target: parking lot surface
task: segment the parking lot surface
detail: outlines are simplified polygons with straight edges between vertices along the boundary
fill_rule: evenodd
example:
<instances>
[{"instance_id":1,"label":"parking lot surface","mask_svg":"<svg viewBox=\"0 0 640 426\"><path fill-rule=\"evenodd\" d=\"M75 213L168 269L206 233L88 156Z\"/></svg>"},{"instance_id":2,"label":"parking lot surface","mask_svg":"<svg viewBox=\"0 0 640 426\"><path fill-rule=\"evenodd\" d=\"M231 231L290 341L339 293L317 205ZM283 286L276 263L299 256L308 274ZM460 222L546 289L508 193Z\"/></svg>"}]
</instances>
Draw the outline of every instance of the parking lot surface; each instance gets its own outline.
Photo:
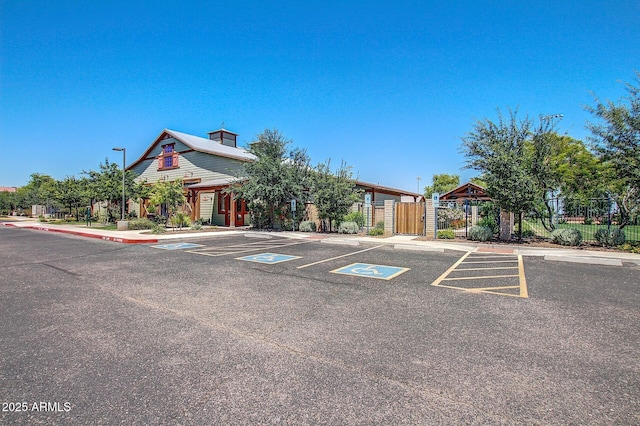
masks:
<instances>
[{"instance_id":1,"label":"parking lot surface","mask_svg":"<svg viewBox=\"0 0 640 426\"><path fill-rule=\"evenodd\" d=\"M20 229L0 228L0 262L1 332L0 388L1 424L319 424L640 424L640 266L629 263L617 267L547 261L538 257L503 257L447 251L439 252L404 250L381 244L331 244L318 241L238 236L210 236L172 243L129 246ZM24 402L28 410L14 409Z\"/></svg>"}]
</instances>

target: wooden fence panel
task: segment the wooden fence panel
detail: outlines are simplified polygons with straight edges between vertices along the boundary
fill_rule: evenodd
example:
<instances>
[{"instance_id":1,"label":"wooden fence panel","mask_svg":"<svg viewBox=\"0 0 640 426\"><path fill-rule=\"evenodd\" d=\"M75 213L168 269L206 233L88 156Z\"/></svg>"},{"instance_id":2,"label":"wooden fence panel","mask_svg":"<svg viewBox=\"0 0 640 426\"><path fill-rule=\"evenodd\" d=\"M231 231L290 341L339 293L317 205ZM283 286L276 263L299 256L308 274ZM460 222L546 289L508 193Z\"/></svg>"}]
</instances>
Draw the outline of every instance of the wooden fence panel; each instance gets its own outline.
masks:
<instances>
[{"instance_id":1,"label":"wooden fence panel","mask_svg":"<svg viewBox=\"0 0 640 426\"><path fill-rule=\"evenodd\" d=\"M424 225L425 203L395 203L395 216L394 232L397 234L403 234L424 235Z\"/></svg>"}]
</instances>

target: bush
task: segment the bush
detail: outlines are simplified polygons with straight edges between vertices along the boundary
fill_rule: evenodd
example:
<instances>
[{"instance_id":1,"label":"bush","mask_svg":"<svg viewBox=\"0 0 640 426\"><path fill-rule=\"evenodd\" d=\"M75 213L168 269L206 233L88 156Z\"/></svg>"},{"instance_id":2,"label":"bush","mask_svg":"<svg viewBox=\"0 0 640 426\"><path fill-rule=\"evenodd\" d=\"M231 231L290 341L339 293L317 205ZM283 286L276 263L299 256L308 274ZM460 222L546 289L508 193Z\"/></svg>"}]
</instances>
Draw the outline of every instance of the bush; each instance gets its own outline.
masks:
<instances>
[{"instance_id":1,"label":"bush","mask_svg":"<svg viewBox=\"0 0 640 426\"><path fill-rule=\"evenodd\" d=\"M300 223L299 230L301 232L316 232L316 223L312 221L303 221Z\"/></svg>"},{"instance_id":2,"label":"bush","mask_svg":"<svg viewBox=\"0 0 640 426\"><path fill-rule=\"evenodd\" d=\"M193 223L190 229L193 230L202 230L203 228L202 224L197 221Z\"/></svg>"},{"instance_id":3,"label":"bush","mask_svg":"<svg viewBox=\"0 0 640 426\"><path fill-rule=\"evenodd\" d=\"M455 234L453 230L451 229L447 229L445 230L438 230L437 233L437 238L440 239L455 239Z\"/></svg>"},{"instance_id":4,"label":"bush","mask_svg":"<svg viewBox=\"0 0 640 426\"><path fill-rule=\"evenodd\" d=\"M146 218L142 218L138 219L134 219L129 221L129 229L132 230L137 230L152 229L156 224L152 221Z\"/></svg>"},{"instance_id":5,"label":"bush","mask_svg":"<svg viewBox=\"0 0 640 426\"><path fill-rule=\"evenodd\" d=\"M375 227L376 228L372 228L369 232L368 235L373 236L380 236L384 235L384 230L383 228Z\"/></svg>"},{"instance_id":6,"label":"bush","mask_svg":"<svg viewBox=\"0 0 640 426\"><path fill-rule=\"evenodd\" d=\"M618 246L624 244L626 240L626 236L623 230L615 228L610 230L606 229L599 229L595 232L594 236L595 240L599 242L602 246Z\"/></svg>"},{"instance_id":7,"label":"bush","mask_svg":"<svg viewBox=\"0 0 640 426\"><path fill-rule=\"evenodd\" d=\"M380 221L376 223L375 228L384 230L384 221Z\"/></svg>"},{"instance_id":8,"label":"bush","mask_svg":"<svg viewBox=\"0 0 640 426\"><path fill-rule=\"evenodd\" d=\"M184 227L188 227L191 225L191 221L189 215L183 212L177 212L171 219L172 224L177 227L180 228Z\"/></svg>"},{"instance_id":9,"label":"bush","mask_svg":"<svg viewBox=\"0 0 640 426\"><path fill-rule=\"evenodd\" d=\"M594 223L594 219L590 217L585 217L583 222L585 226L586 225L592 225Z\"/></svg>"},{"instance_id":10,"label":"bush","mask_svg":"<svg viewBox=\"0 0 640 426\"><path fill-rule=\"evenodd\" d=\"M499 231L499 227L495 217L489 216L485 217L483 217L479 219L476 225L478 226L490 228L494 234L498 233Z\"/></svg>"},{"instance_id":11,"label":"bush","mask_svg":"<svg viewBox=\"0 0 640 426\"><path fill-rule=\"evenodd\" d=\"M477 225L470 228L468 232L468 239L475 241L487 241L492 238L494 234L493 229L487 226L481 226Z\"/></svg>"},{"instance_id":12,"label":"bush","mask_svg":"<svg viewBox=\"0 0 640 426\"><path fill-rule=\"evenodd\" d=\"M154 234L161 234L166 232L166 228L163 226L158 224L154 224L154 225L151 232Z\"/></svg>"},{"instance_id":13,"label":"bush","mask_svg":"<svg viewBox=\"0 0 640 426\"><path fill-rule=\"evenodd\" d=\"M356 222L352 222L346 221L340 224L338 229L338 233L349 234L356 234L358 233L360 228Z\"/></svg>"},{"instance_id":14,"label":"bush","mask_svg":"<svg viewBox=\"0 0 640 426\"><path fill-rule=\"evenodd\" d=\"M166 217L162 215L158 215L153 217L153 222L159 225L165 225L167 221L167 217Z\"/></svg>"},{"instance_id":15,"label":"bush","mask_svg":"<svg viewBox=\"0 0 640 426\"><path fill-rule=\"evenodd\" d=\"M364 220L365 222L364 216L362 213L358 212L350 212L350 213L344 216L343 220L346 222L356 222L361 229L364 225Z\"/></svg>"},{"instance_id":16,"label":"bush","mask_svg":"<svg viewBox=\"0 0 640 426\"><path fill-rule=\"evenodd\" d=\"M552 232L552 241L558 244L568 246L578 246L582 241L582 236L579 230L570 228L565 229L557 229Z\"/></svg>"}]
</instances>

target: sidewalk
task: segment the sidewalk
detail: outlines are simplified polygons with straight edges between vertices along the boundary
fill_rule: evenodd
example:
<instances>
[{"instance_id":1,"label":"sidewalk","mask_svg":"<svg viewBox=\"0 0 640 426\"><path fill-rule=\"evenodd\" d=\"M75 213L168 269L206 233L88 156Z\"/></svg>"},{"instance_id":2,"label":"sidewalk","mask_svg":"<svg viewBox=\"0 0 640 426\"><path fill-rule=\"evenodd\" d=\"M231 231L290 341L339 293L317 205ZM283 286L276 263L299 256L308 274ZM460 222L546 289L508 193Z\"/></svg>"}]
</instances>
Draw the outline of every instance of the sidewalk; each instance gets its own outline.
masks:
<instances>
[{"instance_id":1,"label":"sidewalk","mask_svg":"<svg viewBox=\"0 0 640 426\"><path fill-rule=\"evenodd\" d=\"M622 265L622 262L631 262L640 265L640 254L610 251L544 247L527 247L522 245L494 244L438 240L428 241L415 241L416 236L406 235L397 235L389 237L377 237L291 232L281 232L273 233L253 231L243 228L205 232L187 232L176 234L149 234L147 230L112 231L79 225L41 223L33 219L17 218L0 221L0 225L52 232L57 232L127 244L154 244L162 241L230 235L245 234L249 236L264 237L271 235L288 238L321 240L326 243L343 244L358 244L362 242L377 244L388 244L400 249L428 251L436 251L453 250L465 252L473 251L502 254L515 254L525 256L539 256L549 260L608 265Z\"/></svg>"}]
</instances>

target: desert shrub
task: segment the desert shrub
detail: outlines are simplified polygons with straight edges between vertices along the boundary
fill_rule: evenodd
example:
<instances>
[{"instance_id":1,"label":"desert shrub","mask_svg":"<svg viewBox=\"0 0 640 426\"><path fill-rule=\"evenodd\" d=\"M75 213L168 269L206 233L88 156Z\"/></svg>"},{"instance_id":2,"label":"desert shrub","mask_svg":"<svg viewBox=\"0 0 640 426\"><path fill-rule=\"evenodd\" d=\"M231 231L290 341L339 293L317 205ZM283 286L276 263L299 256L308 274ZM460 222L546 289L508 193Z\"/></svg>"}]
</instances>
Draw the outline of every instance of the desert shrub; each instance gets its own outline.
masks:
<instances>
[{"instance_id":1,"label":"desert shrub","mask_svg":"<svg viewBox=\"0 0 640 426\"><path fill-rule=\"evenodd\" d=\"M375 224L375 228L384 230L384 221L380 221Z\"/></svg>"},{"instance_id":2,"label":"desert shrub","mask_svg":"<svg viewBox=\"0 0 640 426\"><path fill-rule=\"evenodd\" d=\"M161 234L166 232L166 228L162 225L158 224L154 224L153 228L151 230L152 233L155 234Z\"/></svg>"},{"instance_id":3,"label":"desert shrub","mask_svg":"<svg viewBox=\"0 0 640 426\"><path fill-rule=\"evenodd\" d=\"M534 231L531 229L526 229L522 230L522 237L535 237L536 235L535 231Z\"/></svg>"},{"instance_id":4,"label":"desert shrub","mask_svg":"<svg viewBox=\"0 0 640 426\"><path fill-rule=\"evenodd\" d=\"M445 230L438 230L437 233L437 238L440 239L455 239L455 234L453 230L451 229L447 229Z\"/></svg>"},{"instance_id":5,"label":"desert shrub","mask_svg":"<svg viewBox=\"0 0 640 426\"><path fill-rule=\"evenodd\" d=\"M134 219L129 221L129 230L137 230L152 229L156 224L152 221L146 218L140 218L138 219Z\"/></svg>"},{"instance_id":6,"label":"desert shrub","mask_svg":"<svg viewBox=\"0 0 640 426\"><path fill-rule=\"evenodd\" d=\"M493 230L490 227L477 225L470 228L468 232L468 239L475 241L487 241L492 238L494 234Z\"/></svg>"},{"instance_id":7,"label":"desert shrub","mask_svg":"<svg viewBox=\"0 0 640 426\"><path fill-rule=\"evenodd\" d=\"M162 215L158 215L153 217L153 222L160 225L165 225L167 221L167 217Z\"/></svg>"},{"instance_id":8,"label":"desert shrub","mask_svg":"<svg viewBox=\"0 0 640 426\"><path fill-rule=\"evenodd\" d=\"M579 230L570 228L566 229L557 229L552 232L552 241L558 244L568 246L575 246L579 245L582 241L582 235Z\"/></svg>"},{"instance_id":9,"label":"desert shrub","mask_svg":"<svg viewBox=\"0 0 640 426\"><path fill-rule=\"evenodd\" d=\"M343 221L350 222L356 222L361 229L364 225L364 220L365 222L364 215L360 212L351 212L344 216Z\"/></svg>"},{"instance_id":10,"label":"desert shrub","mask_svg":"<svg viewBox=\"0 0 640 426\"><path fill-rule=\"evenodd\" d=\"M602 246L618 246L623 244L626 240L626 236L623 230L615 228L610 230L606 229L599 229L595 232L594 236L595 240L599 242Z\"/></svg>"},{"instance_id":11,"label":"desert shrub","mask_svg":"<svg viewBox=\"0 0 640 426\"><path fill-rule=\"evenodd\" d=\"M499 232L499 228L498 223L495 218L496 217L491 216L487 216L479 219L476 225L478 226L490 228L494 234L498 233Z\"/></svg>"},{"instance_id":12,"label":"desert shrub","mask_svg":"<svg viewBox=\"0 0 640 426\"><path fill-rule=\"evenodd\" d=\"M346 221L340 224L338 229L338 233L349 234L357 234L359 230L359 226L356 222L352 222Z\"/></svg>"},{"instance_id":13,"label":"desert shrub","mask_svg":"<svg viewBox=\"0 0 640 426\"><path fill-rule=\"evenodd\" d=\"M302 221L300 224L299 228L300 232L316 232L316 223L313 221Z\"/></svg>"},{"instance_id":14,"label":"desert shrub","mask_svg":"<svg viewBox=\"0 0 640 426\"><path fill-rule=\"evenodd\" d=\"M188 227L191 225L191 221L189 215L183 212L177 212L171 219L172 224L177 227L180 228L184 227Z\"/></svg>"},{"instance_id":15,"label":"desert shrub","mask_svg":"<svg viewBox=\"0 0 640 426\"><path fill-rule=\"evenodd\" d=\"M368 235L373 236L379 236L384 235L384 230L383 228L375 227L369 231Z\"/></svg>"},{"instance_id":16,"label":"desert shrub","mask_svg":"<svg viewBox=\"0 0 640 426\"><path fill-rule=\"evenodd\" d=\"M202 230L203 228L202 224L197 221L193 223L190 228L192 230Z\"/></svg>"}]
</instances>

